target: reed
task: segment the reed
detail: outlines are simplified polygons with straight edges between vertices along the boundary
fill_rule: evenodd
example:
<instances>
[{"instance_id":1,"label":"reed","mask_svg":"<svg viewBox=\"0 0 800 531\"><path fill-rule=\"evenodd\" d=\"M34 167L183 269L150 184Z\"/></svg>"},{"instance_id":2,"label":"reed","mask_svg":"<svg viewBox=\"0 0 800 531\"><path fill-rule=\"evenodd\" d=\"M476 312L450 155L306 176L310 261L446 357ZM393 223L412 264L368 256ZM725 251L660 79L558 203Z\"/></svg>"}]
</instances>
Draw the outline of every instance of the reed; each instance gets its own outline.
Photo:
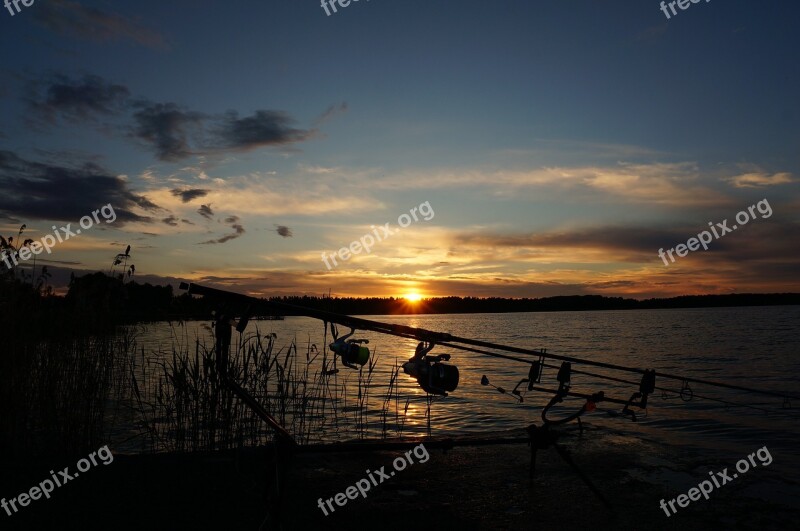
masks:
<instances>
[{"instance_id":1,"label":"reed","mask_svg":"<svg viewBox=\"0 0 800 531\"><path fill-rule=\"evenodd\" d=\"M377 357L356 373L350 373L341 378L334 358L321 351L309 340L299 350L296 338L283 348L276 347L277 336L273 333L266 336L257 331L240 335L228 358L227 374L259 401L301 444L326 441L339 438L364 438L389 434L385 413L399 398L396 389L397 369L390 380L390 388L379 409L371 409L371 394ZM175 340L169 351L148 355L143 351L130 365L132 400L141 415L144 430L152 450L189 452L218 450L260 445L272 441L273 435L267 425L259 418L226 387L217 369L214 350L197 337L192 344ZM377 412L383 417L382 431L369 423L371 413Z\"/></svg>"},{"instance_id":2,"label":"reed","mask_svg":"<svg viewBox=\"0 0 800 531\"><path fill-rule=\"evenodd\" d=\"M0 400L4 410L0 418L0 445L7 457L84 454L108 443L117 451L203 451L260 445L273 440L271 430L225 386L218 372L214 350L199 338L189 338L185 327L171 325L172 341L167 350L148 350L138 340L148 329L140 326L105 326L106 310L78 304L73 308L6 274L0 277ZM398 385L397 364L388 379L387 392L375 396L377 356L358 372L338 367L337 357L308 340L300 344L295 339L279 349L275 333L265 335L257 331L237 336L228 360L227 373L260 402L301 444L402 435L404 417ZM97 320L102 326L89 326ZM389 413L394 410L394 423Z\"/></svg>"},{"instance_id":3,"label":"reed","mask_svg":"<svg viewBox=\"0 0 800 531\"><path fill-rule=\"evenodd\" d=\"M44 339L26 338L5 341L0 369L0 397L4 410L0 420L0 446L12 456L40 455L75 455L95 449L106 442L116 421L117 410L114 405L125 385L126 360L130 353L130 333L123 331L120 335Z\"/></svg>"}]
</instances>

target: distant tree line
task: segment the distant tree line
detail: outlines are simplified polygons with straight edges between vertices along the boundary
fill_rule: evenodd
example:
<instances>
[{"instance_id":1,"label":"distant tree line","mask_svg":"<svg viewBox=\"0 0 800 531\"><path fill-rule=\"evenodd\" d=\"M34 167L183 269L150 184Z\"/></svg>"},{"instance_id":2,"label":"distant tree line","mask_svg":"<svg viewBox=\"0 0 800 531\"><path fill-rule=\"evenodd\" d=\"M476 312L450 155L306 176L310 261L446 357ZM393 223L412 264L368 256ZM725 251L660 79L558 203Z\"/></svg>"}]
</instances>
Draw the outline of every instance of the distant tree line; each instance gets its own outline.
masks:
<instances>
[{"instance_id":1,"label":"distant tree line","mask_svg":"<svg viewBox=\"0 0 800 531\"><path fill-rule=\"evenodd\" d=\"M782 305L800 305L800 294L733 294L717 295L686 296L640 300L628 298L591 295L512 299L508 298L447 297L424 299L413 303L403 298L373 298L294 296L269 297L270 301L351 315L451 314L578 311L655 309ZM91 308L102 308L102 315L113 316L116 322L209 319L215 307L213 302L183 293L175 297L171 286L156 286L132 282L108 286L113 280L99 273L90 279L83 277L72 284L67 299L80 306L80 313L92 313ZM277 315L292 315L299 312L280 310L254 309L255 317Z\"/></svg>"},{"instance_id":2,"label":"distant tree line","mask_svg":"<svg viewBox=\"0 0 800 531\"><path fill-rule=\"evenodd\" d=\"M294 297L274 297L270 300L352 315L440 314L579 311L690 308L743 306L800 305L800 294L745 294L682 296L670 298L654 298L643 300L595 295L565 296L514 299L508 298L445 297L425 299L412 303L402 298L350 298Z\"/></svg>"},{"instance_id":3,"label":"distant tree line","mask_svg":"<svg viewBox=\"0 0 800 531\"><path fill-rule=\"evenodd\" d=\"M59 297L38 285L0 274L0 328L20 336L37 336L91 333L109 330L120 324L174 320L210 319L212 311L216 309L214 302L182 293L176 296L172 287L138 283L133 280L124 281L124 277L95 273L71 279L67 296ZM272 297L267 300L350 315L444 314L581 311L687 308L783 305L800 305L800 294L744 294L685 296L639 300L628 298L591 295L512 299L508 298L442 297L411 302L403 298L373 298L292 296ZM257 308L253 317L299 314L290 310Z\"/></svg>"}]
</instances>

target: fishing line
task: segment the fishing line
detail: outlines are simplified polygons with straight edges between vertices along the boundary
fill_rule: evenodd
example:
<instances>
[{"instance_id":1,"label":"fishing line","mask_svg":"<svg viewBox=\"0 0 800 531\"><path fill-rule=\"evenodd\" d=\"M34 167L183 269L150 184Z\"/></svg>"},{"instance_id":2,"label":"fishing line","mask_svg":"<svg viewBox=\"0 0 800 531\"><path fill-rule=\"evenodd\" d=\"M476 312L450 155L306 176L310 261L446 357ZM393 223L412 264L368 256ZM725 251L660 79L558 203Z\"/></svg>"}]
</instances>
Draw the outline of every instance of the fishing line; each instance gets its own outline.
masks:
<instances>
[{"instance_id":1,"label":"fishing line","mask_svg":"<svg viewBox=\"0 0 800 531\"><path fill-rule=\"evenodd\" d=\"M748 408L767 413L773 413L787 416L794 419L796 417L790 413L782 411L779 409L770 409L748 404L707 396L692 392L692 397L688 401L695 399L712 401L724 404L727 406ZM450 343L441 343L442 346L499 358L522 362L530 364L532 361L521 358L487 351ZM573 374L579 374L596 378L634 386L638 386L640 383L611 376L578 369L572 369ZM678 390L659 386L655 386L655 389L667 393L671 393L675 395L674 397L666 397L662 395L661 399L666 400L673 398L679 398L682 393ZM559 367L551 364L543 363L542 366L547 368L558 369ZM544 389L534 389L549 392L555 391ZM605 401L613 402L614 401L606 397ZM661 377L661 372L656 374ZM578 396L584 397L580 395L573 395ZM623 404L627 402L622 401Z\"/></svg>"}]
</instances>

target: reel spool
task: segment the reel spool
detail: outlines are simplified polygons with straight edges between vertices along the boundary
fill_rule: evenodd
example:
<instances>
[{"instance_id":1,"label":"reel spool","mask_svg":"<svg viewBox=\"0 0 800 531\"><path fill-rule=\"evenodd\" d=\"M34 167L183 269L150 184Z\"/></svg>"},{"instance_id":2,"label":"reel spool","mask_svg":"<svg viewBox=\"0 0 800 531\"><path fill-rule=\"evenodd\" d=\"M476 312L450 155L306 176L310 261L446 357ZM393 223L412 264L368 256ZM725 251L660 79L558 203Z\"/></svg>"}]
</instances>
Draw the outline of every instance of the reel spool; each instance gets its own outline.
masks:
<instances>
[{"instance_id":1,"label":"reel spool","mask_svg":"<svg viewBox=\"0 0 800 531\"><path fill-rule=\"evenodd\" d=\"M351 329L349 333L339 339L338 332L332 322L331 329L334 340L329 346L330 350L335 354L341 357L342 363L347 367L354 369L358 369L368 363L370 355L370 350L366 347L361 344L368 344L370 340L364 339L348 339L355 333L355 329Z\"/></svg>"},{"instance_id":2,"label":"reel spool","mask_svg":"<svg viewBox=\"0 0 800 531\"><path fill-rule=\"evenodd\" d=\"M427 355L433 347L433 343L427 344L420 342L413 357L402 366L405 373L416 379L421 388L430 394L448 396L448 392L452 392L457 388L459 381L459 371L457 366L441 363L442 360L449 361L451 356L447 354L432 356Z\"/></svg>"},{"instance_id":3,"label":"reel spool","mask_svg":"<svg viewBox=\"0 0 800 531\"><path fill-rule=\"evenodd\" d=\"M349 367L358 368L356 365L361 366L365 365L369 360L370 352L368 348L360 345L354 340L354 341L338 343L337 342L331 343L330 348L334 353L342 358L342 363Z\"/></svg>"}]
</instances>

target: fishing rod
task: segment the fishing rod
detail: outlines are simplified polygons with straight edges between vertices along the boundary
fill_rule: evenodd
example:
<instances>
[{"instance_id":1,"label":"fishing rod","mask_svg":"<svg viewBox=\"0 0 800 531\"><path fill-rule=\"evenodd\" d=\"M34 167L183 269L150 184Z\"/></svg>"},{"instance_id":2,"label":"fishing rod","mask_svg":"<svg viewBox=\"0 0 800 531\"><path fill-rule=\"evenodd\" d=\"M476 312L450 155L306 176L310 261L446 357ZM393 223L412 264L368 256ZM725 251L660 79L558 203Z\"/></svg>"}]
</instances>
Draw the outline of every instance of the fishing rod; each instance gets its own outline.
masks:
<instances>
[{"instance_id":1,"label":"fishing rod","mask_svg":"<svg viewBox=\"0 0 800 531\"><path fill-rule=\"evenodd\" d=\"M450 334L404 325L389 323L354 317L282 302L268 300L200 285L195 283L181 283L179 288L191 294L220 299L237 300L249 306L261 305L346 326L354 330L358 329L418 340L462 350L470 350L463 345L502 351L548 359L580 364L624 372L646 375L647 370L617 364L550 353L545 349L537 350L500 344L456 336ZM784 408L792 400L800 400L800 396L784 393L709 380L666 373L658 371L658 377L683 382L683 394L694 393L687 385L691 383L776 397L784 399ZM483 350L471 350L485 355L528 364L533 362L529 359Z\"/></svg>"}]
</instances>

